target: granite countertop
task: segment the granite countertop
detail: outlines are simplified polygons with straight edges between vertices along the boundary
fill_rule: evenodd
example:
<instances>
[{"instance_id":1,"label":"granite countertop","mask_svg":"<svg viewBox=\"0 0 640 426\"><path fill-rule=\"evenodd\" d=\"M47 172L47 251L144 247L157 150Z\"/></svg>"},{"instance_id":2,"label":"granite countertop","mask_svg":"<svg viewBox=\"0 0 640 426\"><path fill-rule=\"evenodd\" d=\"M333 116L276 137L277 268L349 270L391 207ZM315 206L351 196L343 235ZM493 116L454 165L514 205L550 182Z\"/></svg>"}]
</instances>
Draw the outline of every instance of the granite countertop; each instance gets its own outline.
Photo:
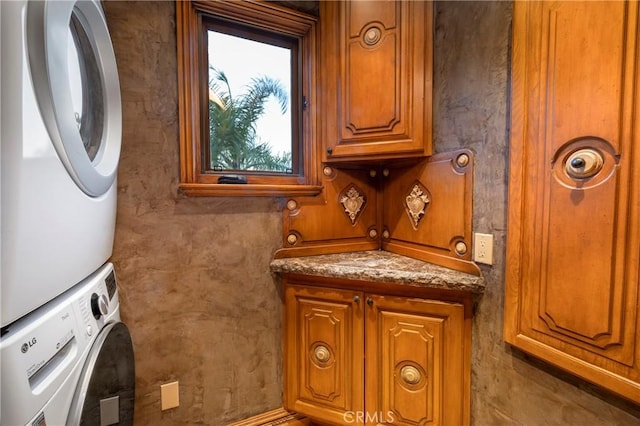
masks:
<instances>
[{"instance_id":1,"label":"granite countertop","mask_svg":"<svg viewBox=\"0 0 640 426\"><path fill-rule=\"evenodd\" d=\"M279 273L291 273L323 277L389 283L396 283L405 285L482 293L485 287L485 280L480 276L476 276L400 255L384 251L375 250L373 251L364 251L290 258L274 259L270 265L272 272Z\"/></svg>"}]
</instances>

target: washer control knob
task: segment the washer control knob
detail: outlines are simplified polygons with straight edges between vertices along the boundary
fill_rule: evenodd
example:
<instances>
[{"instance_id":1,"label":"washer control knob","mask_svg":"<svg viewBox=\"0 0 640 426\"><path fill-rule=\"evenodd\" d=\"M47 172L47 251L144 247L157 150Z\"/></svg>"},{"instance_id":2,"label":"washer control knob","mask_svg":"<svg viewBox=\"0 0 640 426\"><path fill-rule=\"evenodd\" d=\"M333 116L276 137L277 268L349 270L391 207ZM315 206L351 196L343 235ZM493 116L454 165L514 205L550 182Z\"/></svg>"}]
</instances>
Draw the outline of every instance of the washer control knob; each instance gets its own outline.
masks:
<instances>
[{"instance_id":1,"label":"washer control knob","mask_svg":"<svg viewBox=\"0 0 640 426\"><path fill-rule=\"evenodd\" d=\"M99 296L94 292L91 297L91 308L94 318L97 320L108 313L108 300L105 295Z\"/></svg>"},{"instance_id":2,"label":"washer control knob","mask_svg":"<svg viewBox=\"0 0 640 426\"><path fill-rule=\"evenodd\" d=\"M93 333L93 329L91 325L88 325L86 329L87 336L91 337Z\"/></svg>"}]
</instances>

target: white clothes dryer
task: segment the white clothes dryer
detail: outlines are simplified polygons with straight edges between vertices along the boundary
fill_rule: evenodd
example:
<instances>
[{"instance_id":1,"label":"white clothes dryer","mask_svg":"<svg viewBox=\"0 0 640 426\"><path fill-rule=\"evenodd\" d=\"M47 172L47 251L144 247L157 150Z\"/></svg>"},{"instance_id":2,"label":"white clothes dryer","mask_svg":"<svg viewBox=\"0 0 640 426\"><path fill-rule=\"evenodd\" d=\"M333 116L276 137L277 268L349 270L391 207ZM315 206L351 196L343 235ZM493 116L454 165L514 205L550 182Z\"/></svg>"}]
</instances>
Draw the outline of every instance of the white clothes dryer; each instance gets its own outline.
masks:
<instances>
[{"instance_id":1,"label":"white clothes dryer","mask_svg":"<svg viewBox=\"0 0 640 426\"><path fill-rule=\"evenodd\" d=\"M73 288L2 330L3 334L0 340L0 360L2 377L0 395L0 424L10 426L73 425L113 425L129 426L133 424L135 384L134 354L130 335L126 326L121 322L116 278L111 264L106 264L95 273Z\"/></svg>"},{"instance_id":2,"label":"white clothes dryer","mask_svg":"<svg viewBox=\"0 0 640 426\"><path fill-rule=\"evenodd\" d=\"M104 14L99 1L90 0L80 1L56 0L34 1L0 1L0 80L1 104L0 108L1 258L1 327L7 325L49 301L86 277L106 262L112 253L116 210L116 176L121 144L121 98L115 58Z\"/></svg>"}]
</instances>

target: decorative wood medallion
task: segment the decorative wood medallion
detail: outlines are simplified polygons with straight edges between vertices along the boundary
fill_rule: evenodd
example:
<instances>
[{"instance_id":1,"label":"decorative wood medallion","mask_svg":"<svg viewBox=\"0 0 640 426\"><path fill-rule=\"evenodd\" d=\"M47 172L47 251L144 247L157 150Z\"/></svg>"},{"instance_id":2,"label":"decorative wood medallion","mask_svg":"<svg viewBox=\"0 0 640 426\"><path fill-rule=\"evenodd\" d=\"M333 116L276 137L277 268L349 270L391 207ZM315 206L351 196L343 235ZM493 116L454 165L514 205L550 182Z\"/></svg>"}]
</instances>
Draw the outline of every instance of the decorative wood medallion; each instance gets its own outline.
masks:
<instances>
[{"instance_id":1,"label":"decorative wood medallion","mask_svg":"<svg viewBox=\"0 0 640 426\"><path fill-rule=\"evenodd\" d=\"M411 222L412 226L416 231L421 220L424 216L427 205L430 203L431 199L428 191L420 182L416 181L412 187L409 193L405 198L404 205L407 213Z\"/></svg>"},{"instance_id":2,"label":"decorative wood medallion","mask_svg":"<svg viewBox=\"0 0 640 426\"><path fill-rule=\"evenodd\" d=\"M339 197L339 201L342 205L345 213L348 217L353 225L355 225L357 220L366 204L366 198L358 188L354 185L350 185L342 191Z\"/></svg>"}]
</instances>

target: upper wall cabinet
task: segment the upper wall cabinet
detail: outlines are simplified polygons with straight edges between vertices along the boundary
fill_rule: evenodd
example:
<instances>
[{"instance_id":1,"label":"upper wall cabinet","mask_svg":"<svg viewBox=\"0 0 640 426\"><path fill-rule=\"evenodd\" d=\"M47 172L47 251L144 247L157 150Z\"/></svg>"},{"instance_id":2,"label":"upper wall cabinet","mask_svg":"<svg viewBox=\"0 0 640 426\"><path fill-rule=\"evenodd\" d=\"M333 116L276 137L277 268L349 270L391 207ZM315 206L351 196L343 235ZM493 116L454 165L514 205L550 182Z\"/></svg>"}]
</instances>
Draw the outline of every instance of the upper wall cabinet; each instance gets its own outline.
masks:
<instances>
[{"instance_id":1,"label":"upper wall cabinet","mask_svg":"<svg viewBox=\"0 0 640 426\"><path fill-rule=\"evenodd\" d=\"M505 307L505 339L515 346L640 404L639 254L640 250L640 112L638 2L568 2L514 2L512 129L510 151L509 205Z\"/></svg>"},{"instance_id":2,"label":"upper wall cabinet","mask_svg":"<svg viewBox=\"0 0 640 426\"><path fill-rule=\"evenodd\" d=\"M320 78L321 138L323 146L323 161L332 162L422 157L432 154L432 72L433 30L433 3L429 1L320 1Z\"/></svg>"}]
</instances>

